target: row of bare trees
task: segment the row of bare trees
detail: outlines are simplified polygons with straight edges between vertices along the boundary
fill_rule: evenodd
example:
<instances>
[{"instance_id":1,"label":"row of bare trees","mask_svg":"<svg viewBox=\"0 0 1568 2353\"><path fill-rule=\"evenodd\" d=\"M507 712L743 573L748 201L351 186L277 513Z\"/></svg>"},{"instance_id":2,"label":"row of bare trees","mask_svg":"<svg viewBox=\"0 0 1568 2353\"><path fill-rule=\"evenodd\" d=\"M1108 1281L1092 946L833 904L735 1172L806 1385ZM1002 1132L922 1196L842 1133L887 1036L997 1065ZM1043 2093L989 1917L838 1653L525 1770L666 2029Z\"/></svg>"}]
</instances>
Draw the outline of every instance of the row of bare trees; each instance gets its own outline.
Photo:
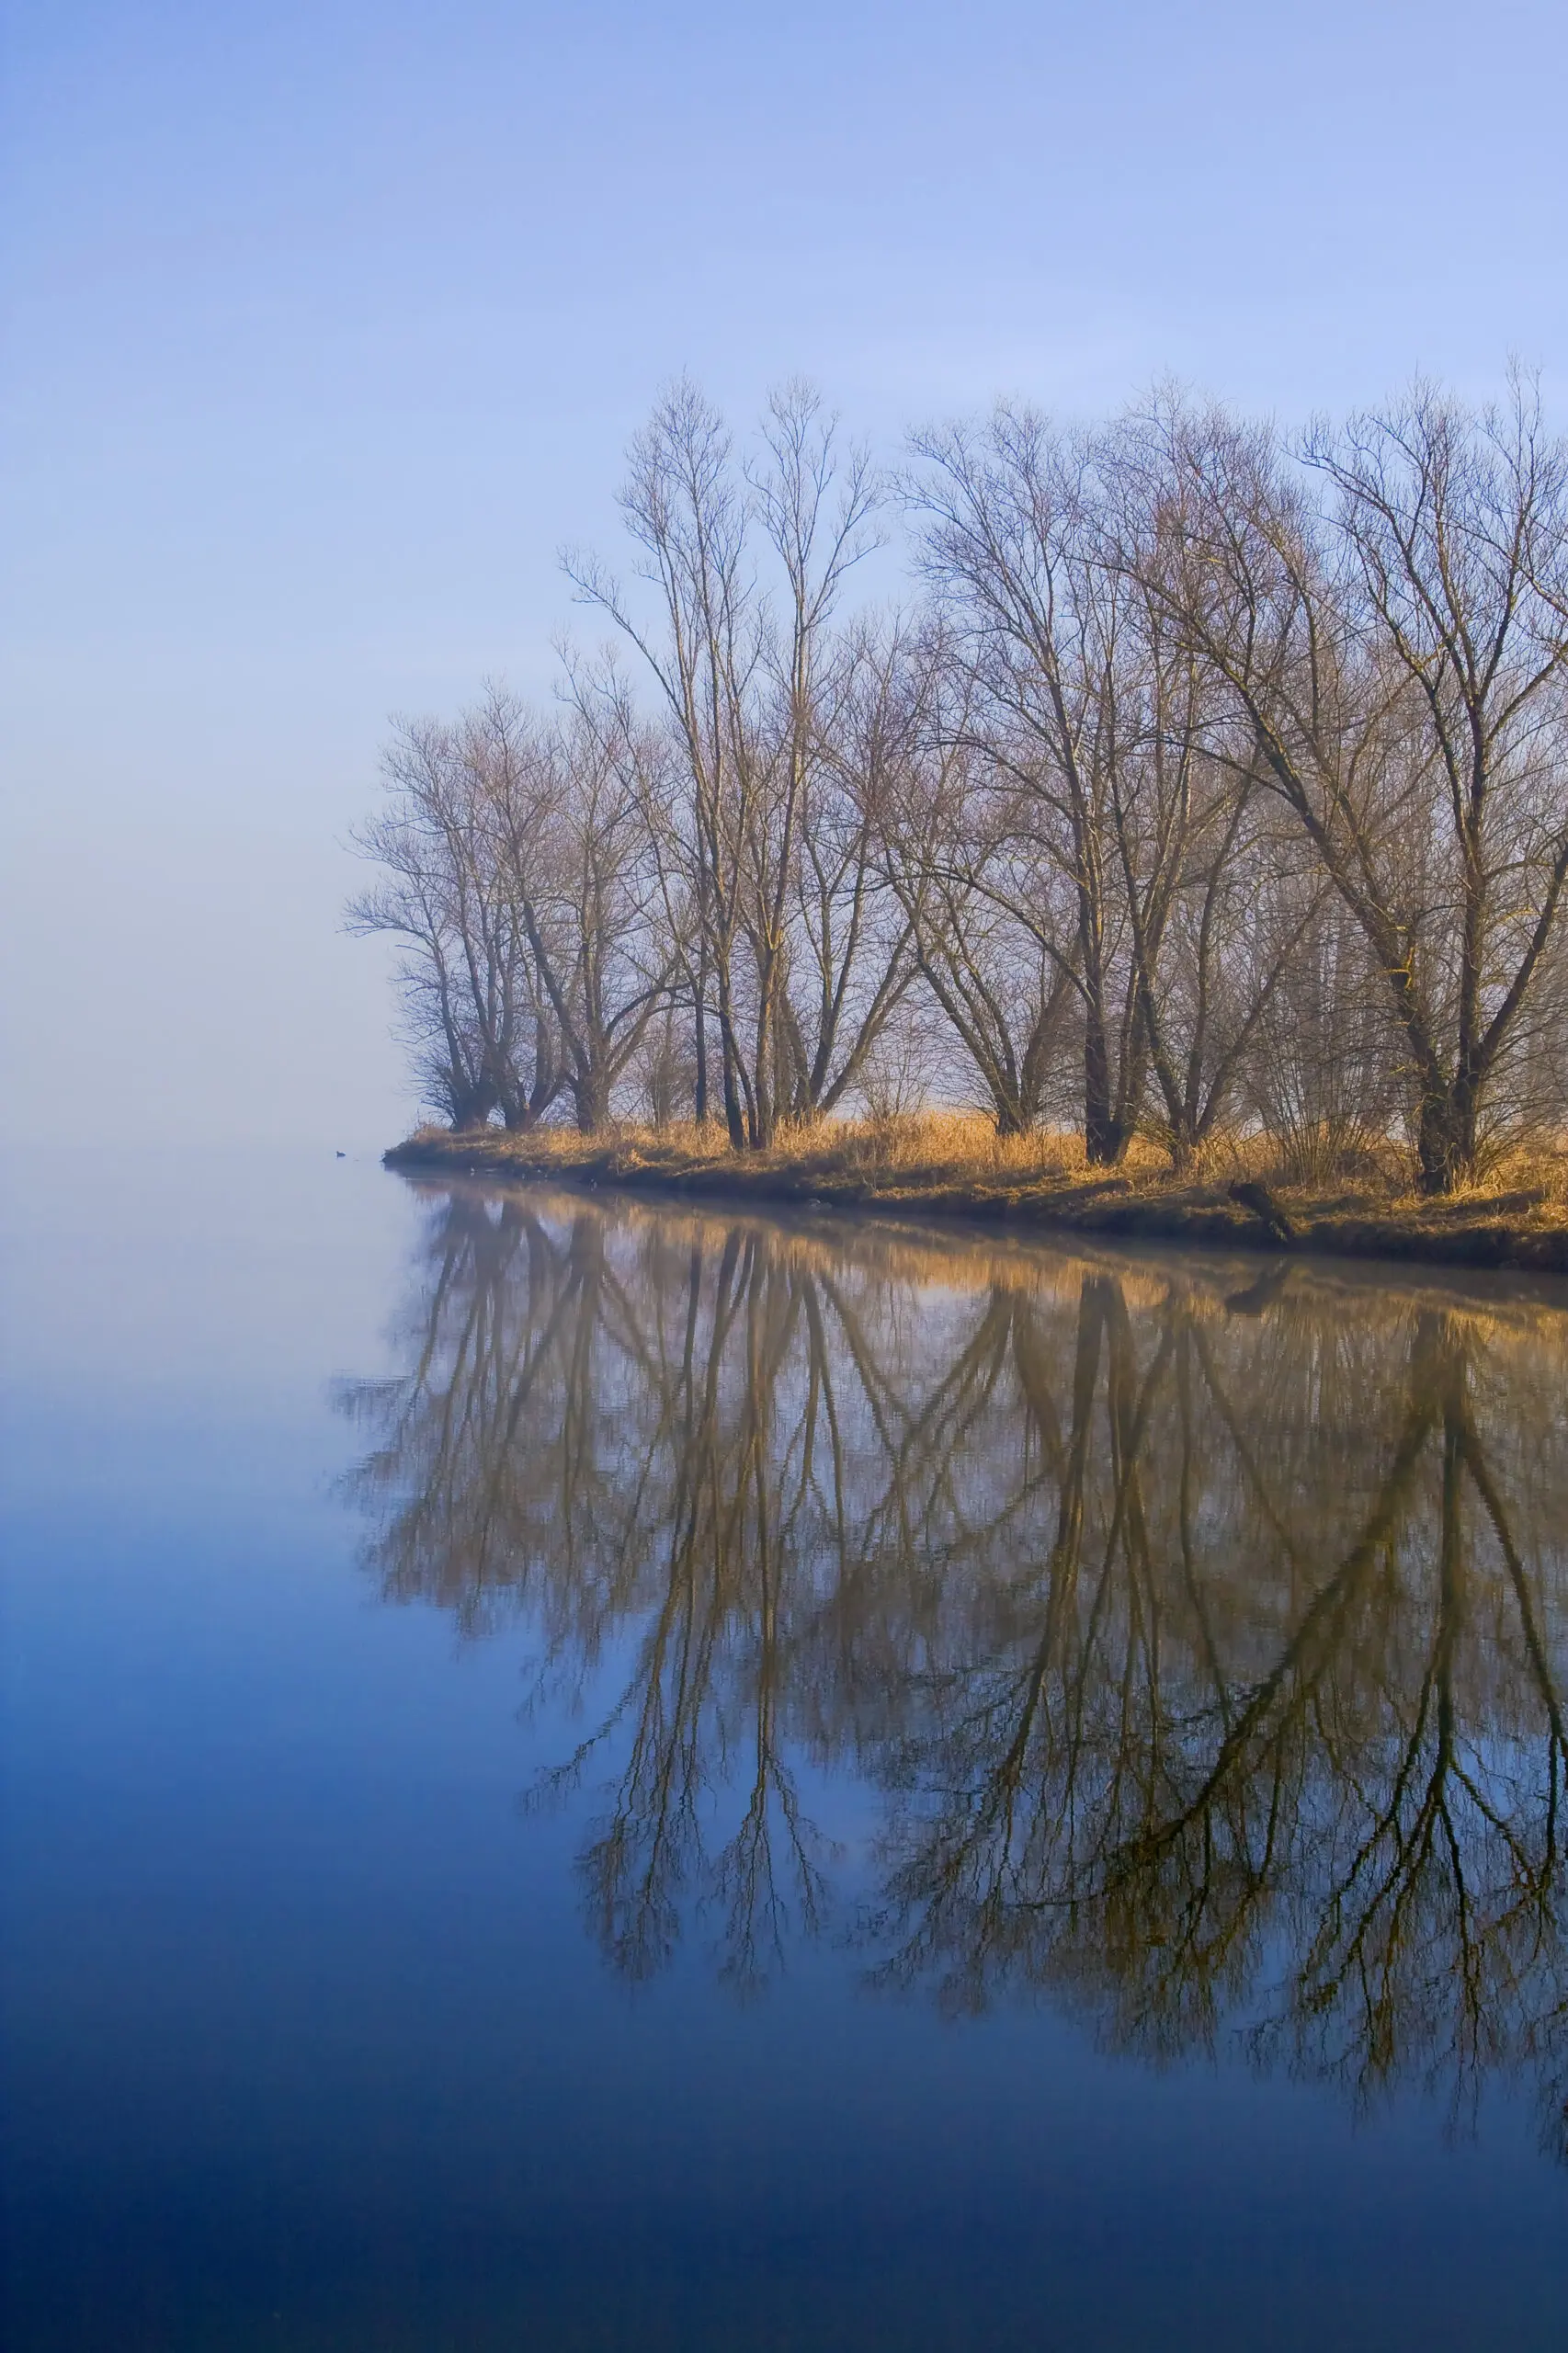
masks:
<instances>
[{"instance_id":1,"label":"row of bare trees","mask_svg":"<svg viewBox=\"0 0 1568 2353\"><path fill-rule=\"evenodd\" d=\"M455 726L405 726L387 759L388 799L360 842L382 870L353 920L403 938L404 1009L426 1095L458 1125L571 1114L588 1131L616 1112L722 1119L736 1150L847 1106L982 1101L1004 1133L1049 1119L1080 1124L1090 1161L1113 1165L1142 1130L1183 1166L1221 1124L1262 1125L1302 1154L1403 1137L1429 1191L1466 1179L1496 1134L1561 1122L1568 1097L1562 900L1568 875L1568 446L1546 432L1536 390L1517 375L1502 405L1477 412L1429 387L1301 440L1170 395L1100 430L1068 430L1021 406L917 436L900 472L880 473L803 386L776 394L749 455L691 384L674 386L633 443L620 504L635 556L627 580L590 555L566 561L578 597L611 625L613 649L568 671L559 711L541 719L498 691ZM850 599L851 578L899 519L910 562L909 594L895 609Z\"/></svg>"}]
</instances>

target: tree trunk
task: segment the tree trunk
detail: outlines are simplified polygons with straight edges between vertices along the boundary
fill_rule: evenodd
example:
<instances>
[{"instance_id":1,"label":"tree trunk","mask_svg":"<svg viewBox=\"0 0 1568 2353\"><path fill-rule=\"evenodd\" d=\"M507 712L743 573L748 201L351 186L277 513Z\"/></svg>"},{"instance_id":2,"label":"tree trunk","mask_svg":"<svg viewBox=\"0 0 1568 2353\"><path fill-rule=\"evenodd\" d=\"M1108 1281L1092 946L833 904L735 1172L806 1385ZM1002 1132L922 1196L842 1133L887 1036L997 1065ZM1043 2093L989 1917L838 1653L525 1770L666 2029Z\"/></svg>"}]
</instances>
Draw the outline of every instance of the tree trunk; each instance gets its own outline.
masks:
<instances>
[{"instance_id":1,"label":"tree trunk","mask_svg":"<svg viewBox=\"0 0 1568 2353\"><path fill-rule=\"evenodd\" d=\"M737 1055L731 1023L724 1010L721 1007L720 1023L722 1055L722 1090L729 1142L732 1151L742 1152L746 1145L746 1128L737 1079Z\"/></svg>"},{"instance_id":2,"label":"tree trunk","mask_svg":"<svg viewBox=\"0 0 1568 2353\"><path fill-rule=\"evenodd\" d=\"M695 1063L694 1116L699 1124L706 1123L710 1114L710 1097L707 1025L707 962L705 952L699 962L698 980L694 996L695 1029Z\"/></svg>"},{"instance_id":3,"label":"tree trunk","mask_svg":"<svg viewBox=\"0 0 1568 2353\"><path fill-rule=\"evenodd\" d=\"M581 1135L589 1136L596 1134L607 1124L609 1112L608 1091L601 1072L596 1069L577 1080L574 1088L577 1130Z\"/></svg>"},{"instance_id":4,"label":"tree trunk","mask_svg":"<svg viewBox=\"0 0 1568 2353\"><path fill-rule=\"evenodd\" d=\"M1422 1098L1417 1131L1417 1154L1420 1190L1429 1198L1448 1194L1473 1175L1477 1147L1476 1122L1473 1091L1458 1082L1441 1092L1429 1088Z\"/></svg>"},{"instance_id":5,"label":"tree trunk","mask_svg":"<svg viewBox=\"0 0 1568 2353\"><path fill-rule=\"evenodd\" d=\"M1085 1043L1085 1080L1084 1088L1085 1154L1090 1165L1112 1165L1120 1159L1126 1140L1112 1108L1108 1052L1103 1019L1098 1007L1091 1003L1087 1009Z\"/></svg>"},{"instance_id":6,"label":"tree trunk","mask_svg":"<svg viewBox=\"0 0 1568 2353\"><path fill-rule=\"evenodd\" d=\"M494 1093L485 1081L464 1089L454 1091L451 1112L451 1126L454 1132L463 1132L483 1128L488 1124L492 1111L496 1108Z\"/></svg>"}]
</instances>

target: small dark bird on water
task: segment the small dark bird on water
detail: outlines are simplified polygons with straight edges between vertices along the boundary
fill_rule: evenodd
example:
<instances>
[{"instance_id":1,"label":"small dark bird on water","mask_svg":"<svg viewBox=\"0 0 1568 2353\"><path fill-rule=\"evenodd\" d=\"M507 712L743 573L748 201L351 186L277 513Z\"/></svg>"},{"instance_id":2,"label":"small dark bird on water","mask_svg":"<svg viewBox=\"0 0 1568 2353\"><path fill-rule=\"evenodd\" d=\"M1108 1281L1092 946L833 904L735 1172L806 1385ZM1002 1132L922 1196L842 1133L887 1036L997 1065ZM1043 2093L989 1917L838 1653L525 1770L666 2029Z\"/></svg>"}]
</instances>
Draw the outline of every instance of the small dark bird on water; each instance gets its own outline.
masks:
<instances>
[{"instance_id":1,"label":"small dark bird on water","mask_svg":"<svg viewBox=\"0 0 1568 2353\"><path fill-rule=\"evenodd\" d=\"M340 1150L335 1153L335 1157L342 1159L347 1155Z\"/></svg>"}]
</instances>

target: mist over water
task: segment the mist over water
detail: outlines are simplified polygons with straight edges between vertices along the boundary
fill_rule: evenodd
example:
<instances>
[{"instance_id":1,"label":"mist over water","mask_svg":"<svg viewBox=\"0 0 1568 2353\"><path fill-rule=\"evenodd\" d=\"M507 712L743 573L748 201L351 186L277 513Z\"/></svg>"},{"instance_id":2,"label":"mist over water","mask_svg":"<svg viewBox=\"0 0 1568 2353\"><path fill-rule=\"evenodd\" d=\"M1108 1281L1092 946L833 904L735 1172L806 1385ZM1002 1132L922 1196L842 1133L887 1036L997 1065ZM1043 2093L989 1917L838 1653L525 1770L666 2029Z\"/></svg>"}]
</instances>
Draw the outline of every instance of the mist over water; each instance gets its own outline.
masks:
<instances>
[{"instance_id":1,"label":"mist over water","mask_svg":"<svg viewBox=\"0 0 1568 2353\"><path fill-rule=\"evenodd\" d=\"M411 1189L376 1168L17 1173L5 1220L20 1313L6 1355L6 2159L7 2342L28 2347L1056 2346L1558 2343L1567 2288L1568 1961L1562 1863L1568 1624L1568 1322L1561 1288L1002 1245L825 1219L784 1222L533 1190Z\"/></svg>"}]
</instances>

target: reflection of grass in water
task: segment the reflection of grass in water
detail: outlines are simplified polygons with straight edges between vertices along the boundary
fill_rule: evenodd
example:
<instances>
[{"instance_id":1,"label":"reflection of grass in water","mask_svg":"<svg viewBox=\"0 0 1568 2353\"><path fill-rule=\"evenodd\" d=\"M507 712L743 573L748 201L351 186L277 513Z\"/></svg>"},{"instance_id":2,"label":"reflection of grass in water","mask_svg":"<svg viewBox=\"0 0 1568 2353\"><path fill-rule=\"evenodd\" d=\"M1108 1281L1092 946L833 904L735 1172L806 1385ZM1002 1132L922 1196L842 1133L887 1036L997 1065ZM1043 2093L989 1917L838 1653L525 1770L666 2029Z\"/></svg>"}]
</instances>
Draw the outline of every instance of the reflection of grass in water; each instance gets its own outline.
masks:
<instances>
[{"instance_id":1,"label":"reflection of grass in water","mask_svg":"<svg viewBox=\"0 0 1568 2353\"><path fill-rule=\"evenodd\" d=\"M763 1204L757 1211L772 1258L801 1275L845 1274L934 1292L1009 1291L1044 1300L1074 1302L1087 1273L1114 1275L1131 1313L1158 1309L1179 1279L1186 1312L1205 1319L1266 1313L1286 1299L1319 1313L1352 1313L1362 1328L1394 1333L1416 1305L1458 1317L1479 1336L1534 1334L1551 1348L1562 1344L1568 1299L1520 1290L1491 1295L1465 1287L1464 1274L1428 1276L1401 1269L1342 1271L1323 1261L1280 1260L1260 1278L1256 1258L1220 1254L1140 1256L1074 1235L1048 1243L1036 1236L1009 1240L940 1225L923 1236L915 1221L879 1222L874 1202L853 1221L776 1222ZM587 1203L577 1189L549 1190L549 1167L529 1182L529 1199L540 1214L563 1225L586 1214L631 1235L655 1232L673 1246L715 1249L736 1226L736 1211L676 1198L646 1203L628 1190Z\"/></svg>"},{"instance_id":2,"label":"reflection of grass in water","mask_svg":"<svg viewBox=\"0 0 1568 2353\"><path fill-rule=\"evenodd\" d=\"M521 1133L422 1129L391 1156L397 1165L550 1176L653 1189L669 1187L762 1201L869 1205L902 1214L1010 1214L1085 1230L1254 1245L1271 1238L1256 1207L1260 1184L1302 1246L1468 1263L1517 1263L1568 1271L1568 1149L1540 1144L1497 1149L1483 1177L1438 1201L1414 1191L1407 1154L1393 1145L1305 1153L1299 1140L1283 1151L1260 1135L1221 1134L1178 1176L1154 1141L1138 1137L1115 1171L1088 1167L1079 1136L1046 1131L1003 1138L978 1114L927 1112L858 1121L825 1121L785 1131L768 1152L733 1154L718 1126L614 1127L593 1138L550 1127Z\"/></svg>"}]
</instances>

